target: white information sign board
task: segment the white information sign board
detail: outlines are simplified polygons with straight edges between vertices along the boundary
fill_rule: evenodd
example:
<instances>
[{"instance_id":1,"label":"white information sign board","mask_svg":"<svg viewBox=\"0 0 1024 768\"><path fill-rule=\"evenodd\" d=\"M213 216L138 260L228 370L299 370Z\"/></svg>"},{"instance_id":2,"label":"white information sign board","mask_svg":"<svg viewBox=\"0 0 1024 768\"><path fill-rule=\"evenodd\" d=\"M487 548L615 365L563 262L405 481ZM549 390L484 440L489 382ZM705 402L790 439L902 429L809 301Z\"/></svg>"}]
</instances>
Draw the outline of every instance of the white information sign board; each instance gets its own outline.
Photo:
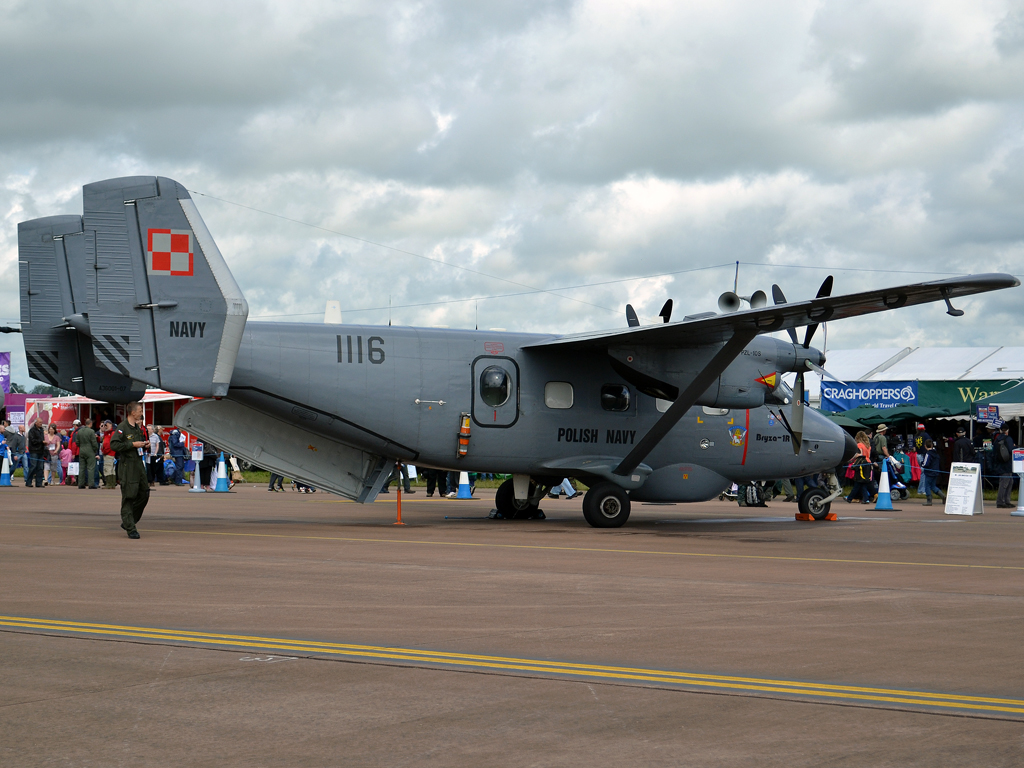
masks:
<instances>
[{"instance_id":1,"label":"white information sign board","mask_svg":"<svg viewBox=\"0 0 1024 768\"><path fill-rule=\"evenodd\" d=\"M1014 448L1012 452L1012 470L1014 474L1020 474L1024 473L1024 449Z\"/></svg>"},{"instance_id":2,"label":"white information sign board","mask_svg":"<svg viewBox=\"0 0 1024 768\"><path fill-rule=\"evenodd\" d=\"M980 464L974 463L953 463L950 470L950 476L945 507L945 514L965 515L969 516L983 514L982 473Z\"/></svg>"},{"instance_id":3,"label":"white information sign board","mask_svg":"<svg viewBox=\"0 0 1024 768\"><path fill-rule=\"evenodd\" d=\"M191 459L197 462L202 461L203 455L204 447L202 443L197 442L193 444L191 452Z\"/></svg>"}]
</instances>

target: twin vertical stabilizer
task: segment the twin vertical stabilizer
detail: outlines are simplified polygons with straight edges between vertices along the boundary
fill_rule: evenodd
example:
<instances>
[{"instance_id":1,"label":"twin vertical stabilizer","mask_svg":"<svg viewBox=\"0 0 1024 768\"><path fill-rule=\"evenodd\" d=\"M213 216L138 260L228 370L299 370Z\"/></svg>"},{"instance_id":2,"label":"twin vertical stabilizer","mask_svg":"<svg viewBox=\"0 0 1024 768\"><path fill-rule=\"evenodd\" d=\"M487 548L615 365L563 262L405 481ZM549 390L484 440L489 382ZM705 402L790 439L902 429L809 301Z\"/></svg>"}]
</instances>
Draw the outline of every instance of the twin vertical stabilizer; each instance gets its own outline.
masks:
<instances>
[{"instance_id":1,"label":"twin vertical stabilizer","mask_svg":"<svg viewBox=\"0 0 1024 768\"><path fill-rule=\"evenodd\" d=\"M248 312L247 303L186 189L175 181L160 177L128 177L87 184L83 189L83 216L40 219L19 224L22 323L29 360L35 358L62 387L96 396L95 388L88 385L96 367L100 378L113 378L135 392L149 385L199 397L220 396L227 394ZM67 365L51 352L63 350Z\"/></svg>"}]
</instances>

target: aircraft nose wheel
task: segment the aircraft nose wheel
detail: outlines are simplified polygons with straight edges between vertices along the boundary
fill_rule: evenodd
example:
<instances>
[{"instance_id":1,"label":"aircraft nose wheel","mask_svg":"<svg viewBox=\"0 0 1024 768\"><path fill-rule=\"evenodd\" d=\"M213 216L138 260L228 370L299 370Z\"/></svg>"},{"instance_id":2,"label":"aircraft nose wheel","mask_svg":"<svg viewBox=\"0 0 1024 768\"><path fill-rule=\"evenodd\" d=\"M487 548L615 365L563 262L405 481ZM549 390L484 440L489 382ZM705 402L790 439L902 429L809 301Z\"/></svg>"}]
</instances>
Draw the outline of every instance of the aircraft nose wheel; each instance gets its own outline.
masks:
<instances>
[{"instance_id":1,"label":"aircraft nose wheel","mask_svg":"<svg viewBox=\"0 0 1024 768\"><path fill-rule=\"evenodd\" d=\"M822 504L822 500L828 495L824 489L818 488L809 488L802 493L799 499L798 504L800 512L810 515L817 520L824 520L830 511L831 502Z\"/></svg>"},{"instance_id":2,"label":"aircraft nose wheel","mask_svg":"<svg viewBox=\"0 0 1024 768\"><path fill-rule=\"evenodd\" d=\"M630 512L630 500L628 494L619 486L610 482L604 482L591 487L587 492L583 501L583 507L584 517L591 526L601 528L621 527L628 519Z\"/></svg>"}]
</instances>

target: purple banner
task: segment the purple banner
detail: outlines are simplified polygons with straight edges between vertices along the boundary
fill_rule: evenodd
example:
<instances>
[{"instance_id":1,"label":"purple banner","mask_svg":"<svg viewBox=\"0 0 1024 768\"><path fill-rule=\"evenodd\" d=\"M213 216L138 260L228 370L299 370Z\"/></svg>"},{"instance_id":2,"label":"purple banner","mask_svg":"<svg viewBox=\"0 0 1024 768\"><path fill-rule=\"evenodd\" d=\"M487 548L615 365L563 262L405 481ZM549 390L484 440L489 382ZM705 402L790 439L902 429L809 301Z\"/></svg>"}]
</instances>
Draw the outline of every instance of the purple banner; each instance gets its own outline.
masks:
<instances>
[{"instance_id":1,"label":"purple banner","mask_svg":"<svg viewBox=\"0 0 1024 768\"><path fill-rule=\"evenodd\" d=\"M0 352L0 387L5 395L10 392L10 362L11 352Z\"/></svg>"}]
</instances>

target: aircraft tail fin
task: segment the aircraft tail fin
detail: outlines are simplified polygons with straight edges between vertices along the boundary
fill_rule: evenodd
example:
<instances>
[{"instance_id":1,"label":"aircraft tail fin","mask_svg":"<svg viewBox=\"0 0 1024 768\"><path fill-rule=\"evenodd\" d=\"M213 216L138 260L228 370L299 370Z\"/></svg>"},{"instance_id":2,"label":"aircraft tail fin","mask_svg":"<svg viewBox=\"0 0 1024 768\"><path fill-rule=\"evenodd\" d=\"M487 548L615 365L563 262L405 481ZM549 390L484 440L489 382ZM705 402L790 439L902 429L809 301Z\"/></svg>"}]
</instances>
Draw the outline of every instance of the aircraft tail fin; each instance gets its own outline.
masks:
<instances>
[{"instance_id":1,"label":"aircraft tail fin","mask_svg":"<svg viewBox=\"0 0 1024 768\"><path fill-rule=\"evenodd\" d=\"M144 384L122 374L96 365L90 338L78 329L86 326L85 267L85 235L81 216L53 216L20 223L18 227L21 324L29 373L33 378L88 397L121 403L139 399L146 389Z\"/></svg>"},{"instance_id":2,"label":"aircraft tail fin","mask_svg":"<svg viewBox=\"0 0 1024 768\"><path fill-rule=\"evenodd\" d=\"M186 189L175 181L161 177L125 177L88 184L83 189L83 210L76 256L68 259L67 279L74 300L74 317L65 315L68 324L90 339L95 365L124 378L197 397L224 396L227 392L248 314L248 305ZM47 219L18 225L28 231Z\"/></svg>"}]
</instances>

